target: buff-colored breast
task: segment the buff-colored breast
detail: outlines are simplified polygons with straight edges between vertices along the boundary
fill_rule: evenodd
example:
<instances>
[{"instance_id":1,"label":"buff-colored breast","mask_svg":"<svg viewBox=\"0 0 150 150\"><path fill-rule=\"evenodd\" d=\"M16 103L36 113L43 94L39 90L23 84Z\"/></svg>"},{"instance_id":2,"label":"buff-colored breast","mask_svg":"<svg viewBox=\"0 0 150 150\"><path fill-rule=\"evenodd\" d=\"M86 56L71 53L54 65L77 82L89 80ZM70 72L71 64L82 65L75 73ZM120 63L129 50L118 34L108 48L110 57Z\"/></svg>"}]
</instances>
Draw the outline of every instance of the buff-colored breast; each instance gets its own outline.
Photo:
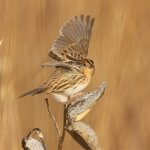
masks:
<instances>
[{"instance_id":1,"label":"buff-colored breast","mask_svg":"<svg viewBox=\"0 0 150 150\"><path fill-rule=\"evenodd\" d=\"M94 69L88 68L84 68L84 73L87 77L88 78L90 79L93 75L94 71Z\"/></svg>"}]
</instances>

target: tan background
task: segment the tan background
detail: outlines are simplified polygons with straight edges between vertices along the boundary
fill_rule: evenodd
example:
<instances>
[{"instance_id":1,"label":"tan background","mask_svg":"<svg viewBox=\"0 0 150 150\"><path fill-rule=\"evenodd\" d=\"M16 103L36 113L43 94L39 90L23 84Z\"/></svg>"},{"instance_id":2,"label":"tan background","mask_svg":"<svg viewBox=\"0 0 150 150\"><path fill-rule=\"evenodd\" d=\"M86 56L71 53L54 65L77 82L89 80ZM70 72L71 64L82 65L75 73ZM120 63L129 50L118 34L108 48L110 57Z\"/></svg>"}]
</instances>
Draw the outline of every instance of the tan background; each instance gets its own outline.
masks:
<instances>
[{"instance_id":1,"label":"tan background","mask_svg":"<svg viewBox=\"0 0 150 150\"><path fill-rule=\"evenodd\" d=\"M95 130L99 137L99 140L104 150L149 150L150 148L150 58L150 4L149 0L68 0L0 0L0 39L4 39L0 49L0 150L21 150L21 140L32 128L37 127L41 128L45 136L47 145L49 150L55 150L57 137L54 126L50 124L44 101L44 95L30 97L26 97L20 100L17 97L28 89L34 88L44 82L52 71L48 69L41 69L40 64L48 60L47 52L58 33L60 26L71 17L75 15L88 14L96 18L89 50L89 57L95 61L96 67L96 71L93 79L88 89L95 89L100 81L105 80L108 85L107 91L102 99L86 117L84 121L92 126ZM51 107L60 125L62 120L62 105L50 99ZM64 150L80 150L81 148L68 134L65 139Z\"/></svg>"}]
</instances>

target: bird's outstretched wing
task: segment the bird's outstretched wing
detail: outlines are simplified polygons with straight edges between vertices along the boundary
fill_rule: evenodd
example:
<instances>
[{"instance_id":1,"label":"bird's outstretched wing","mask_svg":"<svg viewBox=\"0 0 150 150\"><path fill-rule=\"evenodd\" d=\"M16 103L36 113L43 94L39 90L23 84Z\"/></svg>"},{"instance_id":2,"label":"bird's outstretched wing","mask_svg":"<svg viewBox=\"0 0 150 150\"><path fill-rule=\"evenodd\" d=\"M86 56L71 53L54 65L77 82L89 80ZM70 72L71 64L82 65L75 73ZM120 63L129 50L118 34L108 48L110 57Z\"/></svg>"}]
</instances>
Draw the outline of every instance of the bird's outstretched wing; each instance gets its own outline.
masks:
<instances>
[{"instance_id":1,"label":"bird's outstretched wing","mask_svg":"<svg viewBox=\"0 0 150 150\"><path fill-rule=\"evenodd\" d=\"M54 42L51 49L49 50L48 54L50 58L54 61L59 61L63 62L72 61L82 60L83 59L87 56L88 52L89 42L91 37L91 33L94 22L95 19L92 17L88 15L87 16L83 15L79 16L76 16L68 21L65 25L63 25L58 36Z\"/></svg>"}]
</instances>

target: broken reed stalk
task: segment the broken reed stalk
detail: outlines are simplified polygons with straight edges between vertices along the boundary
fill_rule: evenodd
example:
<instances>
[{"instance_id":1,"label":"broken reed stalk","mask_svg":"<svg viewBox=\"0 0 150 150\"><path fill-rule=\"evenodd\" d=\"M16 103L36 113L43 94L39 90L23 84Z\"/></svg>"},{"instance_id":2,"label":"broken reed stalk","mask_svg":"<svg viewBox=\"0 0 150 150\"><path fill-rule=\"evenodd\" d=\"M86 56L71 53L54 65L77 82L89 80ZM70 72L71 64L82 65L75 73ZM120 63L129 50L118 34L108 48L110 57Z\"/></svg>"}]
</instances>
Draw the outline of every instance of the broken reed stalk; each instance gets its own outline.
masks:
<instances>
[{"instance_id":1,"label":"broken reed stalk","mask_svg":"<svg viewBox=\"0 0 150 150\"><path fill-rule=\"evenodd\" d=\"M48 112L50 117L50 122L52 118L53 121L58 134L60 140L61 137L61 133L58 126L57 122L54 116L51 112L49 106L48 98L45 98L46 103Z\"/></svg>"}]
</instances>

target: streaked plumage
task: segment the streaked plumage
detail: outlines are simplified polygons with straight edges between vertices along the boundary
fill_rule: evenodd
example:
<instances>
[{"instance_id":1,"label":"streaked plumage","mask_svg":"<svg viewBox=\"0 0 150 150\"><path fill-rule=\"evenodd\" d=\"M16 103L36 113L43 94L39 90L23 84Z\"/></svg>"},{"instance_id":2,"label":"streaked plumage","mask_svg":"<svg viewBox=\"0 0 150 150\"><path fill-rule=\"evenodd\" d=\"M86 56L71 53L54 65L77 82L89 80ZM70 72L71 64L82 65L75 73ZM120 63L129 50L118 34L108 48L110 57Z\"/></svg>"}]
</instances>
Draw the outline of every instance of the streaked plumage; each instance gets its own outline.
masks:
<instances>
[{"instance_id":1,"label":"streaked plumage","mask_svg":"<svg viewBox=\"0 0 150 150\"><path fill-rule=\"evenodd\" d=\"M42 65L45 66L52 66L56 67L56 70L43 85L24 94L19 97L22 97L30 94L33 95L38 94L43 92L48 94L52 93L58 101L63 102L67 102L69 96L73 95L83 90L89 83L94 72L94 64L92 60L86 58L88 53L89 41L90 41L92 28L94 22L94 18L87 16L82 15L77 17L75 16L74 18L69 20L61 29L59 35L56 39L54 43L48 53L49 56L51 60L52 61Z\"/></svg>"},{"instance_id":2,"label":"streaked plumage","mask_svg":"<svg viewBox=\"0 0 150 150\"><path fill-rule=\"evenodd\" d=\"M24 149L25 150L46 150L46 147L44 142L42 133L40 129L39 128L35 128L31 131L30 132L25 138L23 138L22 142L22 146Z\"/></svg>"}]
</instances>

